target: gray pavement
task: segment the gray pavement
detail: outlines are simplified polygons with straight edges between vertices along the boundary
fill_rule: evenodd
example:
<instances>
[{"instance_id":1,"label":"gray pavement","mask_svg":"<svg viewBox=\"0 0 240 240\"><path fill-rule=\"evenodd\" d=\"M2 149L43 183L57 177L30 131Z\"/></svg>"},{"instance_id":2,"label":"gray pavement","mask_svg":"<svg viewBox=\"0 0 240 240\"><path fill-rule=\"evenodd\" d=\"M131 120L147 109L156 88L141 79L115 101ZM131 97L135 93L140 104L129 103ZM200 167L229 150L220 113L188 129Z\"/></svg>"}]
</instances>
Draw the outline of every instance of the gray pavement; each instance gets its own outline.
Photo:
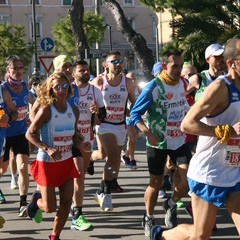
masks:
<instances>
[{"instance_id":1,"label":"gray pavement","mask_svg":"<svg viewBox=\"0 0 240 240\"><path fill-rule=\"evenodd\" d=\"M144 192L148 182L148 176L145 152L144 139L141 134L137 144L136 158L139 170L131 171L122 165L119 177L119 183L124 189L123 193L113 194L113 202L114 210L111 212L103 212L92 198L99 186L104 162L100 161L95 163L95 176L86 175L86 191L83 211L86 219L94 225L94 231L82 232L74 230L70 230L71 218L69 218L61 235L62 240L80 240L92 239L90 240L117 239L131 240L140 239L148 239L144 234L141 224L141 220L144 213ZM54 214L44 214L42 223L38 224L27 218L21 218L17 217L19 201L18 190L10 190L10 174L9 171L1 178L1 188L6 196L7 204L0 204L0 211L6 220L4 228L0 229L0 239L7 240L13 239L24 240L28 240L32 239L41 240L47 239L47 237L51 232ZM234 226L225 209L219 209L217 217L217 231L213 232L211 239L240 239ZM164 226L164 214L162 208L162 200L159 199L155 211L156 223ZM178 212L179 223L191 223L191 219L186 213L183 207ZM31 180L30 184L28 200L30 200L30 196L35 189L35 183ZM181 200L186 204L190 201L189 197L186 197ZM32 155L30 161L36 156Z\"/></svg>"}]
</instances>

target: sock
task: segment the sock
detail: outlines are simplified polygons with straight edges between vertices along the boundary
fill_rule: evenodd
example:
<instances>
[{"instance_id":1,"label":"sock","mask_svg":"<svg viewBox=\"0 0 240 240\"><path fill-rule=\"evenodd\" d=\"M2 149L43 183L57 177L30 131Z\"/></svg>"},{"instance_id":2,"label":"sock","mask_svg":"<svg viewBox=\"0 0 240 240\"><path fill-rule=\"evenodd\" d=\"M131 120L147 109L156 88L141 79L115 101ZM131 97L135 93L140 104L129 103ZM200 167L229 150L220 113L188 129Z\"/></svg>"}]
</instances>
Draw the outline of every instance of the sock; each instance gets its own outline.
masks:
<instances>
[{"instance_id":1,"label":"sock","mask_svg":"<svg viewBox=\"0 0 240 240\"><path fill-rule=\"evenodd\" d=\"M20 206L25 206L27 203L26 198L27 200L27 195L21 195L20 198Z\"/></svg>"},{"instance_id":2,"label":"sock","mask_svg":"<svg viewBox=\"0 0 240 240\"><path fill-rule=\"evenodd\" d=\"M79 207L74 207L73 210L73 219L76 220L81 214L82 216L82 206L77 206Z\"/></svg>"},{"instance_id":3,"label":"sock","mask_svg":"<svg viewBox=\"0 0 240 240\"><path fill-rule=\"evenodd\" d=\"M11 174L12 181L13 180L17 180L17 173L15 174Z\"/></svg>"},{"instance_id":4,"label":"sock","mask_svg":"<svg viewBox=\"0 0 240 240\"><path fill-rule=\"evenodd\" d=\"M150 215L146 214L146 216L150 219L154 219L154 215Z\"/></svg>"},{"instance_id":5,"label":"sock","mask_svg":"<svg viewBox=\"0 0 240 240\"><path fill-rule=\"evenodd\" d=\"M104 193L107 194L111 194L111 189L112 181L114 180L106 181L105 179L104 184Z\"/></svg>"},{"instance_id":6,"label":"sock","mask_svg":"<svg viewBox=\"0 0 240 240\"><path fill-rule=\"evenodd\" d=\"M98 191L97 191L99 195L102 193L104 193L104 184L105 186L104 181L103 179L100 184L100 187Z\"/></svg>"},{"instance_id":7,"label":"sock","mask_svg":"<svg viewBox=\"0 0 240 240\"><path fill-rule=\"evenodd\" d=\"M169 198L168 203L168 204L171 208L175 206L177 204L171 199L173 198Z\"/></svg>"},{"instance_id":8,"label":"sock","mask_svg":"<svg viewBox=\"0 0 240 240\"><path fill-rule=\"evenodd\" d=\"M55 240L59 239L59 235L50 235L50 239L48 240Z\"/></svg>"}]
</instances>

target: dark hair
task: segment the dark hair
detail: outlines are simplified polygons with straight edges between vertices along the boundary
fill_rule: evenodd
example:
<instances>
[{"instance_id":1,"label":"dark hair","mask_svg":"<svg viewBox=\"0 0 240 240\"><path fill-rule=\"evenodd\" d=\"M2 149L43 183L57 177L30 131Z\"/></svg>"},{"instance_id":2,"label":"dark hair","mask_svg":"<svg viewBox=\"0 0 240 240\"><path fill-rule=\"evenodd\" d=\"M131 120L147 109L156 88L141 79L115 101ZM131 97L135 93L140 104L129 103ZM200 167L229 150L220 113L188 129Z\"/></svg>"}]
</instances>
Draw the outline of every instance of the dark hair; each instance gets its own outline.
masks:
<instances>
[{"instance_id":1,"label":"dark hair","mask_svg":"<svg viewBox=\"0 0 240 240\"><path fill-rule=\"evenodd\" d=\"M109 52L106 56L106 59L109 59L107 58L113 55L121 56L121 53L118 51L113 51Z\"/></svg>"},{"instance_id":2,"label":"dark hair","mask_svg":"<svg viewBox=\"0 0 240 240\"><path fill-rule=\"evenodd\" d=\"M73 67L76 67L78 65L88 65L88 63L86 61L82 60L77 60L79 61L76 61L73 63Z\"/></svg>"},{"instance_id":3,"label":"dark hair","mask_svg":"<svg viewBox=\"0 0 240 240\"><path fill-rule=\"evenodd\" d=\"M174 56L181 56L181 52L177 50L173 49L169 50L168 50L165 52L164 53L162 57L162 62L168 63L167 62L169 61L169 57L173 55Z\"/></svg>"}]
</instances>

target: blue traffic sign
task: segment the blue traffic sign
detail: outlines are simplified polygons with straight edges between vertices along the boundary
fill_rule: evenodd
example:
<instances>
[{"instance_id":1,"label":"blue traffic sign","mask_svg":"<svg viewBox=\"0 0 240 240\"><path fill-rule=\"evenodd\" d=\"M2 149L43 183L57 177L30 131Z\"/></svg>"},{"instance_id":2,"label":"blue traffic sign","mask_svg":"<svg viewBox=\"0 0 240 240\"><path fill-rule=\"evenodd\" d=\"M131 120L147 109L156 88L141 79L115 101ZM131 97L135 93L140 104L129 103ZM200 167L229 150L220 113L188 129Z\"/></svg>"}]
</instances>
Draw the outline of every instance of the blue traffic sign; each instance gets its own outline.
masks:
<instances>
[{"instance_id":1,"label":"blue traffic sign","mask_svg":"<svg viewBox=\"0 0 240 240\"><path fill-rule=\"evenodd\" d=\"M49 52L53 49L54 45L54 43L52 39L47 37L45 39L44 37L41 41L41 47L43 51Z\"/></svg>"}]
</instances>

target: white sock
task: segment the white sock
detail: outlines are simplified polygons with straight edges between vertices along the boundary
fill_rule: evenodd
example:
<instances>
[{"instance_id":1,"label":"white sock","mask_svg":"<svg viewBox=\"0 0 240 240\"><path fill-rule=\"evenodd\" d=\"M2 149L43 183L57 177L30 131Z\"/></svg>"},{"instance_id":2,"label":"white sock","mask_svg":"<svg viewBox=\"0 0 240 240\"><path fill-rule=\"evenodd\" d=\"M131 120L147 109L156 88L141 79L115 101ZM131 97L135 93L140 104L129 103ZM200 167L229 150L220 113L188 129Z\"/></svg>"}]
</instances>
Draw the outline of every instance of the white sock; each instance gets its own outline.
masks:
<instances>
[{"instance_id":1,"label":"white sock","mask_svg":"<svg viewBox=\"0 0 240 240\"><path fill-rule=\"evenodd\" d=\"M11 174L12 180L17 180L17 173L15 174Z\"/></svg>"}]
</instances>

